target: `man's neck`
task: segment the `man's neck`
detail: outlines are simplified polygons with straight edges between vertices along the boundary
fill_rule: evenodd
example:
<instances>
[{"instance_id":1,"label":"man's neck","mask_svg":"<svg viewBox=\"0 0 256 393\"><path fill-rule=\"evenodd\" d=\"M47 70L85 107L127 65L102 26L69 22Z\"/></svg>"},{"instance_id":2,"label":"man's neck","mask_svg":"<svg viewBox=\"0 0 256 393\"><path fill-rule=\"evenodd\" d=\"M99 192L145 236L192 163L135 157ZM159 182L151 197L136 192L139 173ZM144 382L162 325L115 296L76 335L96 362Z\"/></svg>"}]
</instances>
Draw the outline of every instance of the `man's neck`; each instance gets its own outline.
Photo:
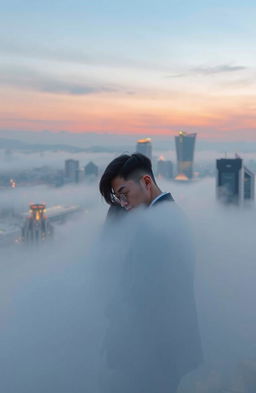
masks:
<instances>
[{"instance_id":1,"label":"man's neck","mask_svg":"<svg viewBox=\"0 0 256 393\"><path fill-rule=\"evenodd\" d=\"M156 199L160 194L161 196L162 191L157 187L155 187L152 191L152 196L151 200L149 204L151 204L154 199Z\"/></svg>"}]
</instances>

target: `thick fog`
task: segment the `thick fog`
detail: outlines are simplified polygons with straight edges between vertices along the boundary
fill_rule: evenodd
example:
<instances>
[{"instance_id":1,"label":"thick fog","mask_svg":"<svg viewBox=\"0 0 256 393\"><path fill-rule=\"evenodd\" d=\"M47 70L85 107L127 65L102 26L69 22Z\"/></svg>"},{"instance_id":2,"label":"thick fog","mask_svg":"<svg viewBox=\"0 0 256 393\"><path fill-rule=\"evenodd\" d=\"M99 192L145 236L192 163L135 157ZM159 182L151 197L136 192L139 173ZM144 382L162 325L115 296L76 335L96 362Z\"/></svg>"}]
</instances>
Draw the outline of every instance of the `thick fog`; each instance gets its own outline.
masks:
<instances>
[{"instance_id":1,"label":"thick fog","mask_svg":"<svg viewBox=\"0 0 256 393\"><path fill-rule=\"evenodd\" d=\"M49 204L62 203L82 203L88 199L88 209L60 226L56 227L54 241L32 250L21 246L1 248L0 280L1 338L0 365L1 373L0 390L5 393L83 393L106 393L109 373L104 356L104 338L108 323L109 310L129 282L122 282L127 266L127 251L133 247L132 237L135 229L144 228L146 234L150 235L150 224L146 225L144 219L154 222L154 231L159 227L167 230L170 220L170 240L185 250L187 246L186 237L181 233L179 219L171 213L167 216L157 211L131 212L129 219L122 222L105 223L107 207L99 196L96 184L89 186L67 187L59 190L46 188L17 191L16 197L11 194L12 203L22 204L39 198ZM256 392L256 318L254 307L256 274L254 230L255 222L255 206L241 208L218 205L215 200L215 182L213 178L188 184L166 182L159 184L164 191L171 191L177 203L183 210L188 218L196 247L195 292L199 325L204 357L202 364L182 379L178 393ZM145 263L151 258L145 245L142 255ZM122 312L129 314L130 309L125 310L125 303ZM151 321L145 320L145 325L154 321L154 314ZM137 305L135 291L133 300ZM143 229L139 232L143 240ZM141 280L141 294L144 285ZM137 288L140 284L139 272ZM154 252L162 252L156 248ZM172 262L170 253L170 267Z\"/></svg>"},{"instance_id":2,"label":"thick fog","mask_svg":"<svg viewBox=\"0 0 256 393\"><path fill-rule=\"evenodd\" d=\"M47 208L57 205L78 205L87 208L95 206L96 201L100 199L99 195L95 193L95 185L83 183L79 184L72 184L72 183L65 186L64 188L60 187L59 188L43 185L24 187L19 187L12 189L1 190L1 208L7 208L19 211L27 212L29 208L29 203L45 203Z\"/></svg>"},{"instance_id":3,"label":"thick fog","mask_svg":"<svg viewBox=\"0 0 256 393\"><path fill-rule=\"evenodd\" d=\"M184 207L191 222L196 241L197 255L197 261L195 287L198 306L198 311L204 354L204 363L195 382L195 391L191 387L192 381L188 378L186 387L183 391L208 392L222 391L251 392L256 391L256 317L254 312L255 286L256 272L254 234L256 212L254 205L242 208L220 205L215 201L215 183L212 178L198 183L189 188L184 185L174 190L180 205Z\"/></svg>"},{"instance_id":4,"label":"thick fog","mask_svg":"<svg viewBox=\"0 0 256 393\"><path fill-rule=\"evenodd\" d=\"M105 165L106 161L110 160L114 158L114 154L108 153L92 153L88 152L74 153L66 152L62 151L56 152L47 151L39 153L37 152L30 152L28 153L12 151L8 156L4 150L0 150L0 165L1 163L0 173L7 173L13 171L18 171L31 170L31 168L49 167L60 170L64 168L64 161L68 159L80 160L80 167L83 168L89 161L93 161L101 167Z\"/></svg>"},{"instance_id":5,"label":"thick fog","mask_svg":"<svg viewBox=\"0 0 256 393\"><path fill-rule=\"evenodd\" d=\"M0 165L1 163L0 173L7 173L12 171L31 170L31 168L50 167L59 170L64 169L64 160L69 159L80 160L80 167L82 168L90 161L94 161L101 169L105 166L107 162L111 161L116 155L116 153L102 152L98 153L92 152L87 152L75 153L60 151L43 151L40 153L31 151L26 153L22 152L14 151L7 155L5 150L0 150ZM230 150L205 150L197 152L196 157L197 162L201 163L210 162L214 162L216 158L223 158L226 153L228 157L234 157L234 154L230 152ZM154 150L154 160L158 159L160 155L163 155L166 159L176 160L176 150L170 150L171 142L170 144L167 140L166 145L169 150L157 149ZM245 161L255 160L255 153L245 152L241 154ZM128 152L133 153L134 145L128 145L119 152Z\"/></svg>"}]
</instances>

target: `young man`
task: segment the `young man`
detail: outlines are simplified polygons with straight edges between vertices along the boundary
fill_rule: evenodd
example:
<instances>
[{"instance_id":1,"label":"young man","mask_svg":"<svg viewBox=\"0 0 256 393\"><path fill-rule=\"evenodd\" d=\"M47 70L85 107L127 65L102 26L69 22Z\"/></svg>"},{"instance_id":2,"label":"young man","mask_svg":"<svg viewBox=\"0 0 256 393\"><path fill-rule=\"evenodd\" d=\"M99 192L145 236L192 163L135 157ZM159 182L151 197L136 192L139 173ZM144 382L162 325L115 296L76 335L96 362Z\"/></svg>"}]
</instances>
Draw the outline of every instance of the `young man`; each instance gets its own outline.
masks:
<instances>
[{"instance_id":1,"label":"young man","mask_svg":"<svg viewBox=\"0 0 256 393\"><path fill-rule=\"evenodd\" d=\"M106 307L108 320L104 343L106 366L110 371L110 377L103 385L103 393L175 393L178 385L183 376L197 367L201 360L201 349L194 297L193 282L194 252L186 222L170 193L163 193L157 185L153 174L150 160L142 154L135 153L131 155L122 155L113 160L107 167L100 181L100 192L111 207L119 204L124 210L134 212L125 215L125 219L112 223L116 229L115 236L110 238L109 250L114 249L113 254L109 261L109 265L114 262L119 274L114 270L111 276L114 281L110 282L111 293L110 300ZM136 209L142 206L151 207L146 209ZM104 263L106 269L108 264Z\"/></svg>"},{"instance_id":2,"label":"young man","mask_svg":"<svg viewBox=\"0 0 256 393\"><path fill-rule=\"evenodd\" d=\"M152 169L151 161L145 156L139 153L135 153L131 155L122 155L113 160L107 167L104 172L100 181L100 191L108 204L112 205L117 204L129 211L141 205L151 206L160 201L174 201L170 193L163 193L156 183Z\"/></svg>"}]
</instances>

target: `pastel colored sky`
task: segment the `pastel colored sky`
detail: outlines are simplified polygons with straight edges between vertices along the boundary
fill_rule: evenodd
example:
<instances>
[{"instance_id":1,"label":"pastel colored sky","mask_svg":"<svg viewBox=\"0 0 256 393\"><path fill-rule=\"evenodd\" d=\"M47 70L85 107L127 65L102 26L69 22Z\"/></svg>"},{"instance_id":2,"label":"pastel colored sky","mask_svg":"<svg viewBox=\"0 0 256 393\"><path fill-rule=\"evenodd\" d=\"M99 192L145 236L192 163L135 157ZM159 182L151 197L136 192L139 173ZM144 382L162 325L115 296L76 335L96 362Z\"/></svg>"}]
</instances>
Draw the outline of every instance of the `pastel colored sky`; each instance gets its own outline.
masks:
<instances>
[{"instance_id":1,"label":"pastel colored sky","mask_svg":"<svg viewBox=\"0 0 256 393\"><path fill-rule=\"evenodd\" d=\"M133 133L147 136L155 134L172 134L181 129L198 133L201 138L235 140L256 140L256 5L255 1L219 0L185 1L179 0L107 0L73 0L51 1L11 0L1 5L0 44L0 130L38 130L85 132Z\"/></svg>"}]
</instances>

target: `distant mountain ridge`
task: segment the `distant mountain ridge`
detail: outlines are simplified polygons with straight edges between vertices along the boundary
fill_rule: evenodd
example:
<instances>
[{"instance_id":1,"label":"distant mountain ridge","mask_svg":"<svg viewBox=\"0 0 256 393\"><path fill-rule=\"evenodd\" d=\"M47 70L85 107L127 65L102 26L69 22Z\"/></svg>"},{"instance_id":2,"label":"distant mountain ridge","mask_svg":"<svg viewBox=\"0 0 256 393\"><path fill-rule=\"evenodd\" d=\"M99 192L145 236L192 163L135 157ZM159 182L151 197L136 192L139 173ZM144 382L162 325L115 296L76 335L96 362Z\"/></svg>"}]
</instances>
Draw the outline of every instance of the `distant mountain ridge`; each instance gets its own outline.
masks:
<instances>
[{"instance_id":1,"label":"distant mountain ridge","mask_svg":"<svg viewBox=\"0 0 256 393\"><path fill-rule=\"evenodd\" d=\"M46 151L63 150L69 152L108 152L113 153L117 152L121 153L126 151L133 152L135 149L137 139L150 136L144 133L140 135L138 134L134 135L107 133L97 133L93 132L83 133L72 133L67 131L51 132L46 130L37 132L29 131L8 131L0 130L0 149L10 149L31 150L33 146L34 151ZM226 152L231 153L256 152L256 140L244 141L242 137L240 141L224 140L208 140L200 138L200 132L198 131L197 135L195 151L217 151L224 155ZM175 151L175 146L174 135L151 135L153 148L153 151L161 150L162 151ZM17 145L12 145L12 142Z\"/></svg>"},{"instance_id":2,"label":"distant mountain ridge","mask_svg":"<svg viewBox=\"0 0 256 393\"><path fill-rule=\"evenodd\" d=\"M50 152L62 151L70 153L75 153L88 152L97 153L110 152L108 153L116 152L120 152L125 151L127 147L121 146L111 147L113 146L92 146L85 148L64 144L40 144L42 143L35 144L23 142L19 140L13 139L4 138L0 138L0 149L9 150L16 150L26 152L37 152L52 151Z\"/></svg>"}]
</instances>

